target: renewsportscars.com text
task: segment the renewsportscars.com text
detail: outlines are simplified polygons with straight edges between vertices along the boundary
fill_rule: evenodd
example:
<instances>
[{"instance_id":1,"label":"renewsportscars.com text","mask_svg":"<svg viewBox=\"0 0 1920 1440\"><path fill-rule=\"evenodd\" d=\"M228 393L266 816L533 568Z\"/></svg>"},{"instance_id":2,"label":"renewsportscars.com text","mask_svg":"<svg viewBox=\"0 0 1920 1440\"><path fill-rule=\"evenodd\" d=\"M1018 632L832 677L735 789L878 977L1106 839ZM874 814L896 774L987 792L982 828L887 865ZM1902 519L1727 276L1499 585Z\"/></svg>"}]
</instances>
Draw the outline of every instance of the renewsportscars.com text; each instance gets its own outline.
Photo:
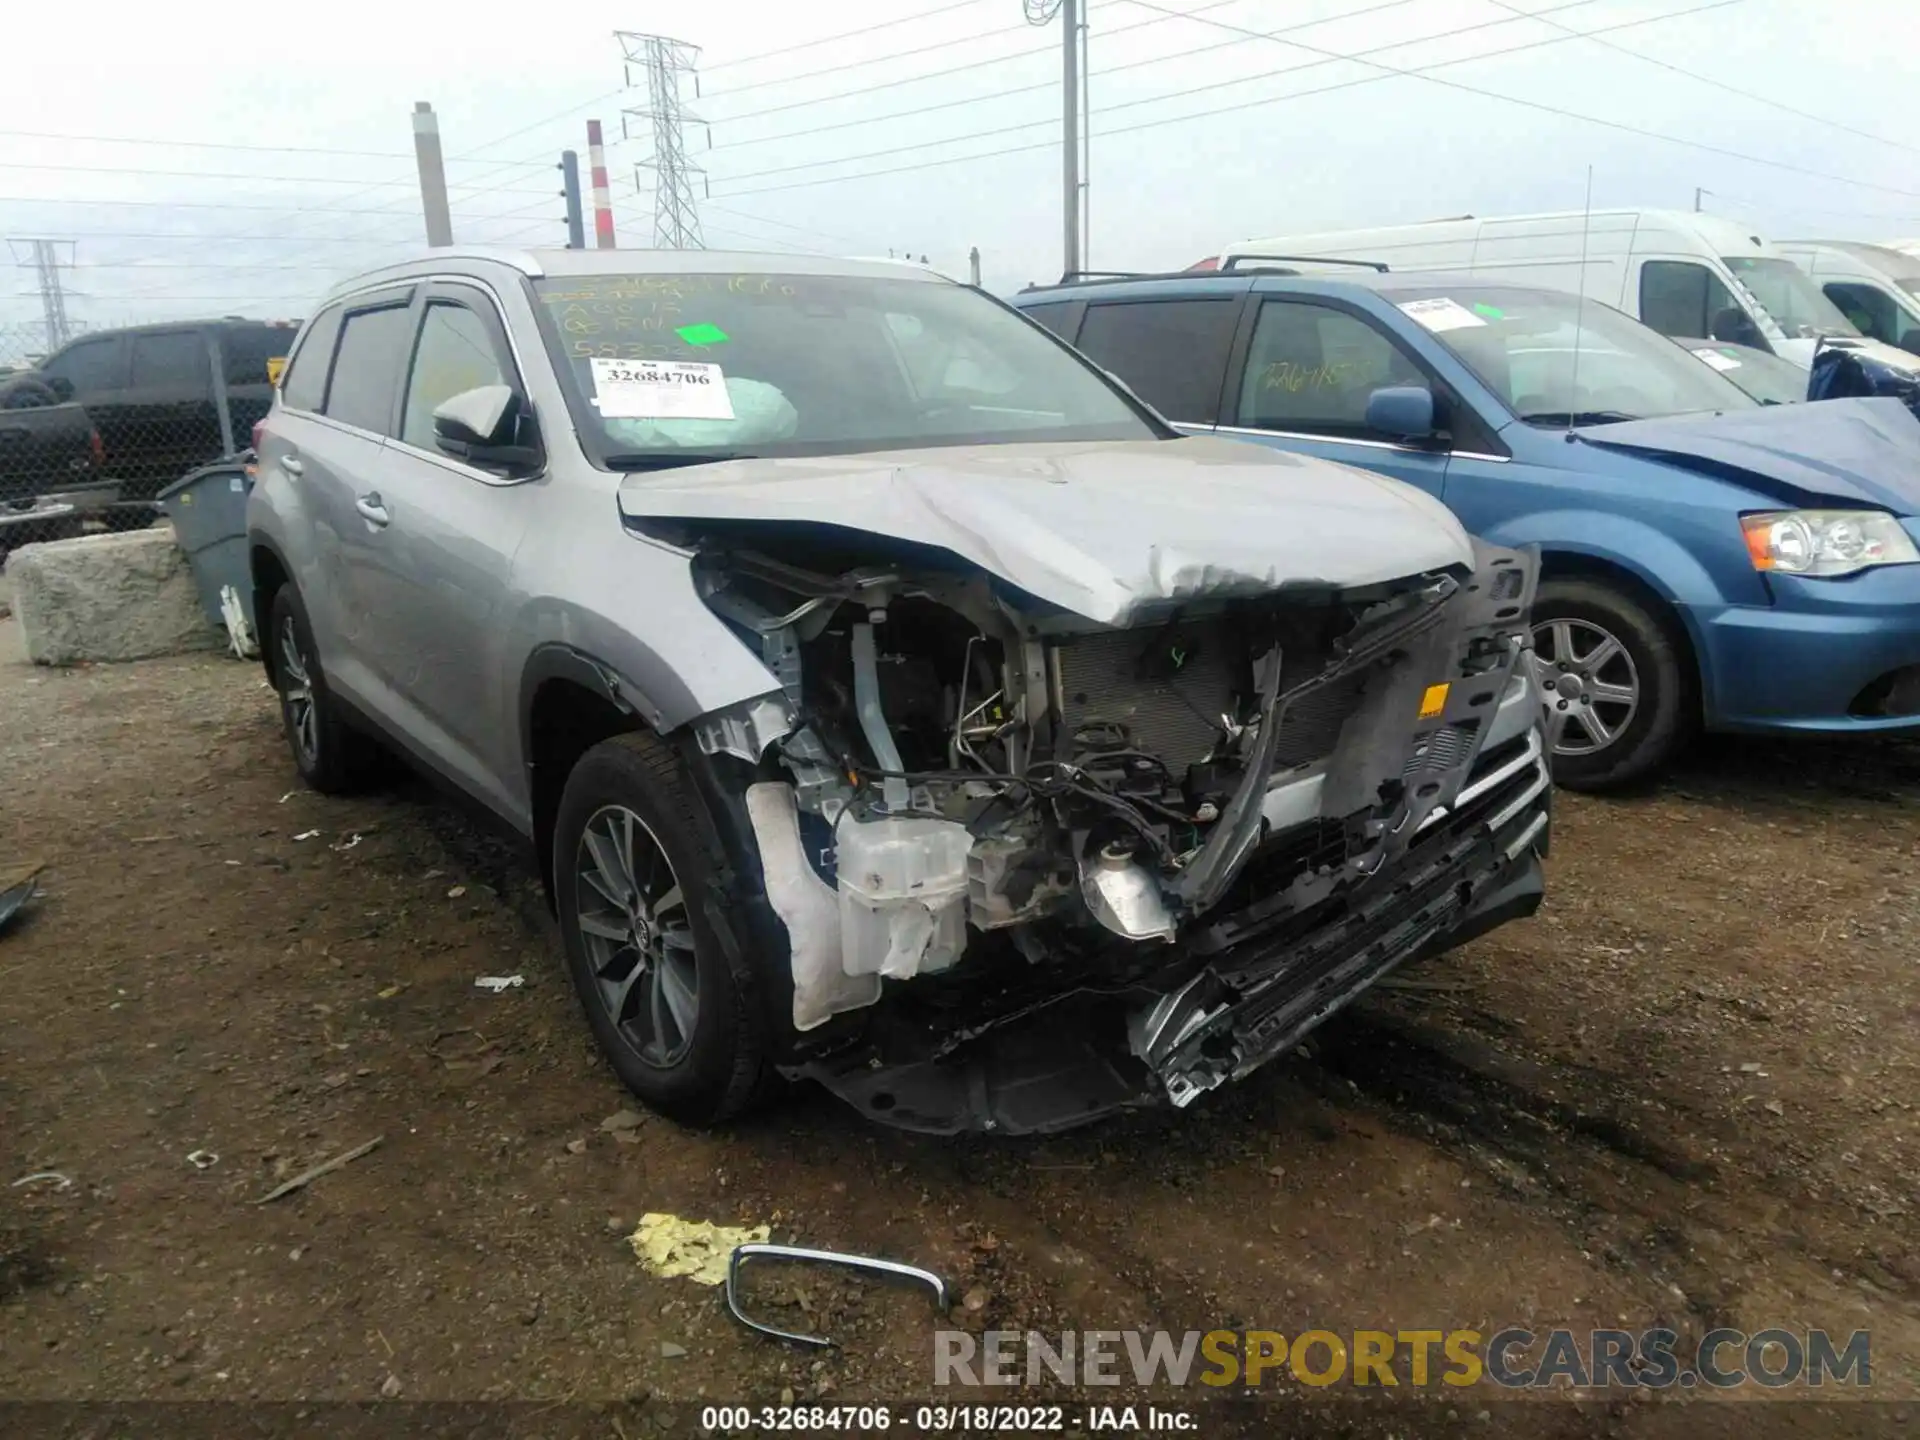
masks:
<instances>
[{"instance_id":1,"label":"renewsportscars.com text","mask_svg":"<svg viewBox=\"0 0 1920 1440\"><path fill-rule=\"evenodd\" d=\"M1663 1328L1531 1331L1513 1326L1488 1333L1472 1330L1307 1330L1291 1335L1265 1330L1189 1332L1097 1330L1069 1332L936 1330L933 1379L936 1386L1084 1385L1257 1386L1288 1381L1309 1386L1401 1387L1493 1385L1514 1390L1567 1387L1694 1388L1868 1386L1871 1382L1870 1333L1856 1330L1839 1339L1824 1331L1716 1329L1685 1345L1676 1331Z\"/></svg>"}]
</instances>

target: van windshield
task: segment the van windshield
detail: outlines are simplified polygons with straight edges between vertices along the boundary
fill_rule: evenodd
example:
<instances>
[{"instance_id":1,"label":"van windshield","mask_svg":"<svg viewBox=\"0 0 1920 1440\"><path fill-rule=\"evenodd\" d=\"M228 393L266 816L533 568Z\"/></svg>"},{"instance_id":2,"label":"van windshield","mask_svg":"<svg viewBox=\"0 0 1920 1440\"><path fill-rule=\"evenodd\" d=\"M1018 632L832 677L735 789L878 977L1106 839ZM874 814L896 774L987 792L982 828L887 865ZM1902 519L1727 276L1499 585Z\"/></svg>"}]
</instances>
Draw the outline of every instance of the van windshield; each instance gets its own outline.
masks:
<instances>
[{"instance_id":1,"label":"van windshield","mask_svg":"<svg viewBox=\"0 0 1920 1440\"><path fill-rule=\"evenodd\" d=\"M1450 349L1522 420L1543 426L1604 423L1704 411L1745 410L1758 403L1745 392L1677 344L1608 305L1559 292L1492 286L1421 286L1381 292Z\"/></svg>"},{"instance_id":2,"label":"van windshield","mask_svg":"<svg viewBox=\"0 0 1920 1440\"><path fill-rule=\"evenodd\" d=\"M975 291L944 281L870 276L718 273L606 273L533 280L545 340L568 387L577 430L597 462L611 469L643 469L713 460L1017 442L1155 439L1171 435L1115 386L1036 324Z\"/></svg>"},{"instance_id":3,"label":"van windshield","mask_svg":"<svg viewBox=\"0 0 1920 1440\"><path fill-rule=\"evenodd\" d=\"M1857 335L1861 333L1799 268L1787 259L1760 257L1723 257L1725 265L1781 328L1787 338L1817 338L1829 335Z\"/></svg>"}]
</instances>

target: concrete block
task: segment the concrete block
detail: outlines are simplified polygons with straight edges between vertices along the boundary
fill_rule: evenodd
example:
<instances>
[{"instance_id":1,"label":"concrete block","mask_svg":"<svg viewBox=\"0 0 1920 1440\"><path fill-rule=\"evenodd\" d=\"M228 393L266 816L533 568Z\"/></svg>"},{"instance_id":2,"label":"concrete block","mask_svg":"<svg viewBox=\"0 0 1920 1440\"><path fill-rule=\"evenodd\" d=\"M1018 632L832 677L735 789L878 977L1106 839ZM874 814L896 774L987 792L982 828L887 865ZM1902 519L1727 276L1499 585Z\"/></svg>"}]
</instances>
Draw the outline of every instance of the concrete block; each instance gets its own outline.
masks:
<instances>
[{"instance_id":1,"label":"concrete block","mask_svg":"<svg viewBox=\"0 0 1920 1440\"><path fill-rule=\"evenodd\" d=\"M28 659L40 664L62 665L85 661L125 661L216 647L222 637L208 625L188 562L169 526L23 546L8 555L7 573Z\"/></svg>"}]
</instances>

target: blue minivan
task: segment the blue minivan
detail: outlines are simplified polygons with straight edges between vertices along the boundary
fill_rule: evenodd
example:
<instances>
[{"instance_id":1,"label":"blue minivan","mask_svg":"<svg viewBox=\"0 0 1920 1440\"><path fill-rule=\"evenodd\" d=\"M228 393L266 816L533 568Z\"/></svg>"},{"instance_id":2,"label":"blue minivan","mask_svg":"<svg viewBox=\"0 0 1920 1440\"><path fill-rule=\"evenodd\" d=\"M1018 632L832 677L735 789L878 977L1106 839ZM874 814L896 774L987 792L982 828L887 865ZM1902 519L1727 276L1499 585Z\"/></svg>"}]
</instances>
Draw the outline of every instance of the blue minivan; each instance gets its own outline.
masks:
<instances>
[{"instance_id":1,"label":"blue minivan","mask_svg":"<svg viewBox=\"0 0 1920 1440\"><path fill-rule=\"evenodd\" d=\"M1544 558L1535 614L1535 649L1555 731L1555 778L1575 788L1606 788L1655 771L1697 731L1860 733L1920 730L1920 422L1895 398L1764 406L1677 344L1612 308L1559 291L1425 275L1402 277L1356 265L1354 275L1260 270L1072 282L1022 292L1012 303L1117 377L1182 430L1236 436L1381 472L1440 496L1471 532L1502 546L1538 545Z\"/></svg>"}]
</instances>

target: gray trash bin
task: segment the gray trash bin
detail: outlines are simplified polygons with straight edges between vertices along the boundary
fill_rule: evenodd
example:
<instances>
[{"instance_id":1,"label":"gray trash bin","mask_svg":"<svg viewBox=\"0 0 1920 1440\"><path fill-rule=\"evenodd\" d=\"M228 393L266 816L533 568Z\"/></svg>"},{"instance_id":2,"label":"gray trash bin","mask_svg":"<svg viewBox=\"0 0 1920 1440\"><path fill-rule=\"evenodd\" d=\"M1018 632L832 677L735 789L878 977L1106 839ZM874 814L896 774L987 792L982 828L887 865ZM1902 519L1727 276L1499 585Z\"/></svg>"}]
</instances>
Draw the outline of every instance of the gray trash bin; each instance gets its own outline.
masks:
<instances>
[{"instance_id":1,"label":"gray trash bin","mask_svg":"<svg viewBox=\"0 0 1920 1440\"><path fill-rule=\"evenodd\" d=\"M172 522L180 545L188 555L209 623L225 628L221 599L223 587L232 586L239 595L243 613L257 636L252 613L252 586L246 539L246 504L252 481L248 468L252 458L250 454L230 458L195 470L161 490L156 499Z\"/></svg>"}]
</instances>

